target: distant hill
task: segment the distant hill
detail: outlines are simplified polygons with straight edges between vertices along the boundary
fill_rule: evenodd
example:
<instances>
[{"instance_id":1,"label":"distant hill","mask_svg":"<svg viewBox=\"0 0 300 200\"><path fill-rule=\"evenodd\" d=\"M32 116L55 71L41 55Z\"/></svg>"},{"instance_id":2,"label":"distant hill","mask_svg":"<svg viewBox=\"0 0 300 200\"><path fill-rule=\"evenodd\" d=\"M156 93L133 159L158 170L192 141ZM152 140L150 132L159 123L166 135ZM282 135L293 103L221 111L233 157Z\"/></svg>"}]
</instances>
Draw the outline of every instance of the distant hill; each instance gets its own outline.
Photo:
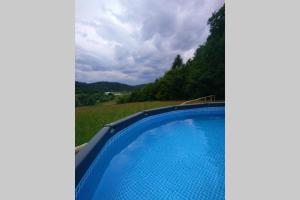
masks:
<instances>
[{"instance_id":1,"label":"distant hill","mask_svg":"<svg viewBox=\"0 0 300 200\"><path fill-rule=\"evenodd\" d=\"M76 94L87 93L98 93L111 92L115 92L132 91L132 90L140 88L144 86L144 84L140 85L132 86L129 85L116 82L104 82L86 83L76 81L75 84L75 92Z\"/></svg>"}]
</instances>

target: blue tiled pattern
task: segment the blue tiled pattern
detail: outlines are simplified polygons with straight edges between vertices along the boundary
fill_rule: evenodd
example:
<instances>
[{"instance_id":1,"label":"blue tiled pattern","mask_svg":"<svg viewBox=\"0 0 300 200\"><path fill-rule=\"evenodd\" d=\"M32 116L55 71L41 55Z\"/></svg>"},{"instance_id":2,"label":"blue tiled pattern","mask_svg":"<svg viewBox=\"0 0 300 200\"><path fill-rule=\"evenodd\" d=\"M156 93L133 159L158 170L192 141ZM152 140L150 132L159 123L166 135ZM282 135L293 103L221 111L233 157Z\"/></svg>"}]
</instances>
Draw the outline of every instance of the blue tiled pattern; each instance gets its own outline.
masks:
<instances>
[{"instance_id":1,"label":"blue tiled pattern","mask_svg":"<svg viewBox=\"0 0 300 200\"><path fill-rule=\"evenodd\" d=\"M154 200L158 199L171 200L191 200L195 199L204 200L223 200L225 188L224 181L224 107L209 107L188 110L179 110L148 117L133 124L120 132L111 138L98 155L80 182L76 189L76 200L96 200Z\"/></svg>"}]
</instances>

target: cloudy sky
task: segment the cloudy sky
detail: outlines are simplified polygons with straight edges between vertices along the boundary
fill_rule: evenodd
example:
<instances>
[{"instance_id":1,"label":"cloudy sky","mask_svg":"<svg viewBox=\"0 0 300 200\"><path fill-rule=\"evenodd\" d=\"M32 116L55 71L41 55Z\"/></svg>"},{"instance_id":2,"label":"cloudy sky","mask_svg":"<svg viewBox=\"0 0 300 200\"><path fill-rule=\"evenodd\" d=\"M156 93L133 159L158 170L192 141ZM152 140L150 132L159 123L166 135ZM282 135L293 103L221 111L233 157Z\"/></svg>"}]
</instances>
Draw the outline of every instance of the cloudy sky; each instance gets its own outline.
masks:
<instances>
[{"instance_id":1,"label":"cloudy sky","mask_svg":"<svg viewBox=\"0 0 300 200\"><path fill-rule=\"evenodd\" d=\"M204 43L209 33L209 28L206 22L213 12L219 9L223 4L225 0L76 0L75 33L76 52L75 71L76 81L89 82L105 81L118 82L134 85L151 82L165 73L170 67L176 55L179 54L186 60L193 56L194 51L200 44Z\"/></svg>"}]
</instances>

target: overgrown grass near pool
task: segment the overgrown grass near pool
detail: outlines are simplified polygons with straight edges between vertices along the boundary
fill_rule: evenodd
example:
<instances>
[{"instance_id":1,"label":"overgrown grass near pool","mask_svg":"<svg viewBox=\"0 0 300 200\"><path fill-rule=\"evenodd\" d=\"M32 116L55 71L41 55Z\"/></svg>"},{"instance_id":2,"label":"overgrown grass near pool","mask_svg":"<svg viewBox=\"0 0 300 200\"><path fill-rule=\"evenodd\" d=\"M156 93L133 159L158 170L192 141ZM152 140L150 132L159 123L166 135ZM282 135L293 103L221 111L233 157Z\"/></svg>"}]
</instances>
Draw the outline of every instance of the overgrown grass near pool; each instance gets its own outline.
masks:
<instances>
[{"instance_id":1,"label":"overgrown grass near pool","mask_svg":"<svg viewBox=\"0 0 300 200\"><path fill-rule=\"evenodd\" d=\"M140 111L147 109L156 108L166 106L178 105L184 101L152 101L150 102L141 102L121 104L117 104L113 102L99 104L94 106L77 107L75 110L75 140L76 146L84 143L89 141L104 125L112 122Z\"/></svg>"}]
</instances>

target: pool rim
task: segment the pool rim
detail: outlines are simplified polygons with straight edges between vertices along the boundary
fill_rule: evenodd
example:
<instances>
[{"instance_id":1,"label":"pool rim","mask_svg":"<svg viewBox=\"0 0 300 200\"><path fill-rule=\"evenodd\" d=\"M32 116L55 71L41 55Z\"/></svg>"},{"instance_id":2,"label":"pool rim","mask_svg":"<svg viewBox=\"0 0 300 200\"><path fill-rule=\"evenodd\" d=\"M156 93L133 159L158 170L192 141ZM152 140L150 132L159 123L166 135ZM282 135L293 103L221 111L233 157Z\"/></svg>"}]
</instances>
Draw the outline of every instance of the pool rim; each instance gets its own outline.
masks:
<instances>
[{"instance_id":1,"label":"pool rim","mask_svg":"<svg viewBox=\"0 0 300 200\"><path fill-rule=\"evenodd\" d=\"M105 125L102 129L95 134L92 138L75 156L75 187L76 187L93 161L95 159L99 152L109 139L115 135L121 130L140 120L150 116L173 111L180 110L191 109L205 107L218 107L225 106L225 102L212 102L210 103L205 103L185 105L180 105L161 107L160 108L144 110L131 115L116 121Z\"/></svg>"}]
</instances>

